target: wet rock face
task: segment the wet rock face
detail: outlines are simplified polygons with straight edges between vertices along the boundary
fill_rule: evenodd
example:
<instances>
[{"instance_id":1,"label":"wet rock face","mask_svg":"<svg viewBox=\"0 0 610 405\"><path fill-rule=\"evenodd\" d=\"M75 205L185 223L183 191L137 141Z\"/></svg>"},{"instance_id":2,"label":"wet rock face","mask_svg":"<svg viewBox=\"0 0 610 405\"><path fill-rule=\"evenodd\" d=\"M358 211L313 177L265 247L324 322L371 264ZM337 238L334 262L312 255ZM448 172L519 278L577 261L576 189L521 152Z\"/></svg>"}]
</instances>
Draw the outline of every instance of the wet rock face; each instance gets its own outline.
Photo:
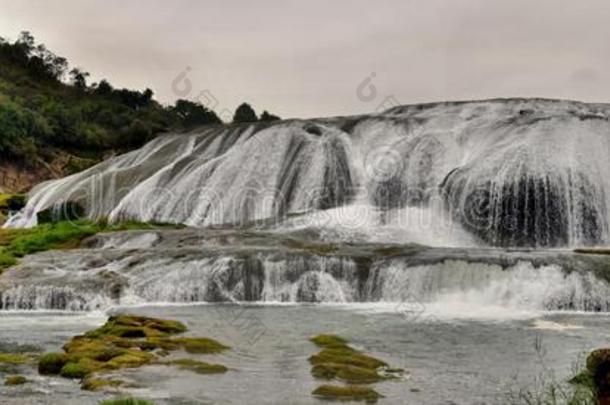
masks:
<instances>
[{"instance_id":1,"label":"wet rock face","mask_svg":"<svg viewBox=\"0 0 610 405\"><path fill-rule=\"evenodd\" d=\"M587 357L587 371L593 378L597 394L598 403L601 405L606 405L610 404L610 349L596 349Z\"/></svg>"},{"instance_id":2,"label":"wet rock face","mask_svg":"<svg viewBox=\"0 0 610 405\"><path fill-rule=\"evenodd\" d=\"M518 176L507 181L501 181L485 179L472 182L469 178L468 171L456 170L449 175L442 187L447 204L452 216L466 228L487 243L496 246L539 247L554 247L577 244L590 245L599 243L603 240L604 216L596 202L600 199L596 196L591 182L583 175L572 176L571 180L576 186L559 177L549 176Z\"/></svg>"}]
</instances>

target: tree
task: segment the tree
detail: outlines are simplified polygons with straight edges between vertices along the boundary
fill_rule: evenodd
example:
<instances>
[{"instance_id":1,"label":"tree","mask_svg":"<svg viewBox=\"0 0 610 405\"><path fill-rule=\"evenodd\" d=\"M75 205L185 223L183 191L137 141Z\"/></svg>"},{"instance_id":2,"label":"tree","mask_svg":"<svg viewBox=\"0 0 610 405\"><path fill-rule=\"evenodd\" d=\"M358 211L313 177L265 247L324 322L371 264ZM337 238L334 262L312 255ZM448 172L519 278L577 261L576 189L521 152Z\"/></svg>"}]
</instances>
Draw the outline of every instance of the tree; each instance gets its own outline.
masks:
<instances>
[{"instance_id":1,"label":"tree","mask_svg":"<svg viewBox=\"0 0 610 405\"><path fill-rule=\"evenodd\" d=\"M73 68L70 72L71 79L74 86L79 89L83 90L87 88L86 82L87 78L91 75L89 73L78 68Z\"/></svg>"},{"instance_id":2,"label":"tree","mask_svg":"<svg viewBox=\"0 0 610 405\"><path fill-rule=\"evenodd\" d=\"M278 116L268 113L269 112L265 110L261 115L260 117L260 121L267 122L280 120L281 118Z\"/></svg>"},{"instance_id":3,"label":"tree","mask_svg":"<svg viewBox=\"0 0 610 405\"><path fill-rule=\"evenodd\" d=\"M21 31L19 38L15 44L22 48L25 55L28 56L31 54L35 47L35 39L33 35L28 31Z\"/></svg>"},{"instance_id":4,"label":"tree","mask_svg":"<svg viewBox=\"0 0 610 405\"><path fill-rule=\"evenodd\" d=\"M94 92L94 93L99 95L106 96L111 95L114 89L110 83L105 79L102 79L97 86Z\"/></svg>"},{"instance_id":5,"label":"tree","mask_svg":"<svg viewBox=\"0 0 610 405\"><path fill-rule=\"evenodd\" d=\"M206 108L202 104L182 99L178 99L172 110L178 117L182 125L186 127L192 127L200 125L213 124L218 124L222 122L215 112Z\"/></svg>"},{"instance_id":6,"label":"tree","mask_svg":"<svg viewBox=\"0 0 610 405\"><path fill-rule=\"evenodd\" d=\"M247 103L242 103L236 110L233 119L233 123L241 123L254 122L258 121L257 115L251 106Z\"/></svg>"},{"instance_id":7,"label":"tree","mask_svg":"<svg viewBox=\"0 0 610 405\"><path fill-rule=\"evenodd\" d=\"M146 105L152 100L154 93L150 88L146 88L144 92L142 94L142 100L141 100L143 105Z\"/></svg>"}]
</instances>

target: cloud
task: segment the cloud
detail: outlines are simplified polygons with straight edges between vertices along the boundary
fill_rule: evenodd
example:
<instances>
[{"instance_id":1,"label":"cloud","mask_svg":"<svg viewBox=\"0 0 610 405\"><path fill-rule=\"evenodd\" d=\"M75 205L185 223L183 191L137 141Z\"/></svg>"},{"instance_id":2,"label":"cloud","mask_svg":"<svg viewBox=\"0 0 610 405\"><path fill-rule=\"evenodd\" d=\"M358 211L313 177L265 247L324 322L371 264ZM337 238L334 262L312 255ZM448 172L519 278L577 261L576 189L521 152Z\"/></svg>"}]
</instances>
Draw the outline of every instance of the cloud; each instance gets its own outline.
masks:
<instances>
[{"instance_id":1,"label":"cloud","mask_svg":"<svg viewBox=\"0 0 610 405\"><path fill-rule=\"evenodd\" d=\"M0 0L0 35L15 37L21 29L31 30L38 39L73 63L90 71L95 80L106 78L116 85L137 88L152 87L163 102L172 102L176 97L171 88L172 80L187 66L193 67L189 77L197 93L208 89L219 100L219 107L233 109L243 100L249 100L257 110L267 109L283 116L322 116L371 112L378 103L363 102L355 96L356 87L372 72L376 72L375 85L379 92L379 103L385 97L392 96L404 103L506 96L537 96L570 98L594 101L608 101L605 86L590 86L600 82L601 72L610 70L610 54L607 40L610 36L610 3L603 0L576 2L569 0L463 0L459 1L427 0L383 0L375 2L360 0L270 0L251 2L231 0L121 1L65 0L60 3L40 0Z\"/></svg>"}]
</instances>

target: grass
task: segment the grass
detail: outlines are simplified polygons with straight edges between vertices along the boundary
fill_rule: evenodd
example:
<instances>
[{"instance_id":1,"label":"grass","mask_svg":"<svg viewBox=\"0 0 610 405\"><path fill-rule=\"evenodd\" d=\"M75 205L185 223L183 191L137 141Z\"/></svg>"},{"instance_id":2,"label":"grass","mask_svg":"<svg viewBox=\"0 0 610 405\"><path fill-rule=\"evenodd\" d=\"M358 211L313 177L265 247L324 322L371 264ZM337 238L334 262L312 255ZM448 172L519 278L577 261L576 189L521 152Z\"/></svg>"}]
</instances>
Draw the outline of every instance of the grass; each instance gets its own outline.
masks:
<instances>
[{"instance_id":1,"label":"grass","mask_svg":"<svg viewBox=\"0 0 610 405\"><path fill-rule=\"evenodd\" d=\"M0 229L0 272L5 269L18 263L18 259L26 255L54 249L70 249L77 248L84 239L97 233L149 229L153 227L180 227L179 225L155 224L136 222L126 222L115 224L109 224L105 221L92 222L83 220L77 221L66 221L43 224L29 229Z\"/></svg>"}]
</instances>

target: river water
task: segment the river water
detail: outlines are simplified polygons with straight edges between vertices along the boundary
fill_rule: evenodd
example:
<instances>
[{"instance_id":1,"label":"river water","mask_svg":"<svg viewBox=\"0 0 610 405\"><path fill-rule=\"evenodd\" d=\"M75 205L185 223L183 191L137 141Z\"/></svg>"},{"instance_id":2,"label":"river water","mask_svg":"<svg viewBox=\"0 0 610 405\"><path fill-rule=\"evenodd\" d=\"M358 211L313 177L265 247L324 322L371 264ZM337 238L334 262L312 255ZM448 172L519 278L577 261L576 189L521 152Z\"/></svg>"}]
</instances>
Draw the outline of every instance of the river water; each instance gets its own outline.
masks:
<instances>
[{"instance_id":1,"label":"river water","mask_svg":"<svg viewBox=\"0 0 610 405\"><path fill-rule=\"evenodd\" d=\"M379 404L497 404L516 403L519 390L541 390L544 384L561 381L573 374L580 358L592 348L607 344L610 339L608 316L577 313L522 313L517 316L505 316L492 320L473 315L454 319L435 308L415 312L391 305L358 304L274 305L254 305L213 304L209 305L174 305L115 308L109 312L134 313L182 320L189 326L188 334L213 337L233 348L222 355L201 356L202 360L225 364L231 370L223 375L200 375L163 366L150 366L118 373L120 377L144 388L122 389L124 393L152 399L159 404L321 404L309 393L322 383L312 378L307 358L318 351L307 338L320 333L337 333L349 339L354 346L407 371L404 379L379 383L374 386L384 397ZM60 313L4 312L0 317L3 327L0 333L0 341L35 345L54 352L72 336L100 325L106 319L103 313L76 314ZM100 399L114 397L112 393L96 394L81 391L78 382L58 378L38 376L25 368L23 373L35 382L16 388L0 387L0 402L20 404L95 404Z\"/></svg>"}]
</instances>

